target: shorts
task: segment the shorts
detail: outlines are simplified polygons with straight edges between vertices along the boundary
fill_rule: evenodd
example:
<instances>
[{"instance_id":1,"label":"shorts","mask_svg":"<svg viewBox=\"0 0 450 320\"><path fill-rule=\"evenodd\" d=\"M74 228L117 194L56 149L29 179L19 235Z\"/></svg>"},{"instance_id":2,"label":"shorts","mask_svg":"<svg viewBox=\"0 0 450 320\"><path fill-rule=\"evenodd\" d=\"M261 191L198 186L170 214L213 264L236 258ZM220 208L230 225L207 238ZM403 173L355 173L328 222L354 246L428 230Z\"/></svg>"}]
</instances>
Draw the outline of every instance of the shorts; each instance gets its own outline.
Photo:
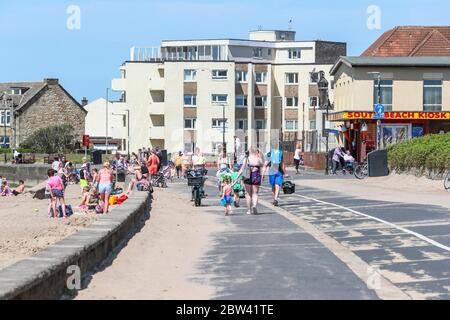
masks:
<instances>
[{"instance_id":1,"label":"shorts","mask_svg":"<svg viewBox=\"0 0 450 320\"><path fill-rule=\"evenodd\" d=\"M228 195L229 196L225 196L224 198L220 200L220 202L222 206L231 205L233 203L233 199L232 197Z\"/></svg>"},{"instance_id":2,"label":"shorts","mask_svg":"<svg viewBox=\"0 0 450 320\"><path fill-rule=\"evenodd\" d=\"M257 171L251 172L250 178L246 178L243 183L247 185L260 186L262 182L262 177L260 172L259 170Z\"/></svg>"},{"instance_id":3,"label":"shorts","mask_svg":"<svg viewBox=\"0 0 450 320\"><path fill-rule=\"evenodd\" d=\"M80 187L82 188L87 187L89 186L88 181L84 179L80 179Z\"/></svg>"},{"instance_id":4,"label":"shorts","mask_svg":"<svg viewBox=\"0 0 450 320\"><path fill-rule=\"evenodd\" d=\"M52 193L55 198L64 198L64 191L62 190L56 189L52 189Z\"/></svg>"},{"instance_id":5,"label":"shorts","mask_svg":"<svg viewBox=\"0 0 450 320\"><path fill-rule=\"evenodd\" d=\"M111 194L112 192L112 184L108 183L110 184L99 184L98 188L98 192L101 194L106 193Z\"/></svg>"},{"instance_id":6,"label":"shorts","mask_svg":"<svg viewBox=\"0 0 450 320\"><path fill-rule=\"evenodd\" d=\"M277 185L280 186L284 183L284 177L282 173L280 172L278 172L272 175L269 175L269 180L270 184L272 187Z\"/></svg>"}]
</instances>

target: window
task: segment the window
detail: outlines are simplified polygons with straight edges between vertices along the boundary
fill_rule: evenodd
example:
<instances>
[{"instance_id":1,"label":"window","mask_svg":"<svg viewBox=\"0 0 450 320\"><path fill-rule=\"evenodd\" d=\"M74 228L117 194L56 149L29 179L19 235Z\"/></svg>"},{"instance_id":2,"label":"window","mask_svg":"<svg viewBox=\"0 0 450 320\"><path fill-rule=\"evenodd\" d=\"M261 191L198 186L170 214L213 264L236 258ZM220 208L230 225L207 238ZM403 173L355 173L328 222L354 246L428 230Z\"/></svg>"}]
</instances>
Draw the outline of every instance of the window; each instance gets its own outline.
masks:
<instances>
[{"instance_id":1,"label":"window","mask_svg":"<svg viewBox=\"0 0 450 320\"><path fill-rule=\"evenodd\" d=\"M263 84L267 83L267 72L256 72L255 75L255 82L259 84Z\"/></svg>"},{"instance_id":2,"label":"window","mask_svg":"<svg viewBox=\"0 0 450 320\"><path fill-rule=\"evenodd\" d=\"M5 126L5 110L2 110L0 113L0 126ZM6 113L6 126L8 126L10 125L11 117L11 111L7 110Z\"/></svg>"},{"instance_id":3,"label":"window","mask_svg":"<svg viewBox=\"0 0 450 320\"><path fill-rule=\"evenodd\" d=\"M194 118L186 118L184 121L184 128L187 129L195 129L196 125L196 119Z\"/></svg>"},{"instance_id":4,"label":"window","mask_svg":"<svg viewBox=\"0 0 450 320\"><path fill-rule=\"evenodd\" d=\"M380 92L381 102L384 106L385 107L385 111L392 111L393 89L393 80L381 80L380 85ZM378 104L378 80L374 80L374 106Z\"/></svg>"},{"instance_id":5,"label":"window","mask_svg":"<svg viewBox=\"0 0 450 320\"><path fill-rule=\"evenodd\" d=\"M184 81L187 82L194 82L196 81L197 71L192 69L186 69L188 70L184 70Z\"/></svg>"},{"instance_id":6,"label":"window","mask_svg":"<svg viewBox=\"0 0 450 320\"><path fill-rule=\"evenodd\" d=\"M227 70L213 70L212 73L212 79L215 80L223 80L227 79Z\"/></svg>"},{"instance_id":7,"label":"window","mask_svg":"<svg viewBox=\"0 0 450 320\"><path fill-rule=\"evenodd\" d=\"M297 48L293 49L289 49L288 55L289 59L300 59L301 57L301 50L300 48Z\"/></svg>"},{"instance_id":8,"label":"window","mask_svg":"<svg viewBox=\"0 0 450 320\"><path fill-rule=\"evenodd\" d=\"M262 48L253 48L253 57L257 58L261 58L262 56Z\"/></svg>"},{"instance_id":9,"label":"window","mask_svg":"<svg viewBox=\"0 0 450 320\"><path fill-rule=\"evenodd\" d=\"M298 120L286 120L285 123L285 129L288 131L297 131L298 129Z\"/></svg>"},{"instance_id":10,"label":"window","mask_svg":"<svg viewBox=\"0 0 450 320\"><path fill-rule=\"evenodd\" d=\"M298 84L298 73L286 73L286 84Z\"/></svg>"},{"instance_id":11,"label":"window","mask_svg":"<svg viewBox=\"0 0 450 320\"><path fill-rule=\"evenodd\" d=\"M20 88L12 88L9 92L9 94L14 95L21 95L25 93L26 89Z\"/></svg>"},{"instance_id":12,"label":"window","mask_svg":"<svg viewBox=\"0 0 450 320\"><path fill-rule=\"evenodd\" d=\"M196 100L197 96L195 95L184 95L184 106L188 106L190 107L195 106L197 105Z\"/></svg>"},{"instance_id":13,"label":"window","mask_svg":"<svg viewBox=\"0 0 450 320\"><path fill-rule=\"evenodd\" d=\"M223 129L223 119L221 118L219 119L212 119L212 128L215 129ZM225 128L228 128L228 119L225 119Z\"/></svg>"},{"instance_id":14,"label":"window","mask_svg":"<svg viewBox=\"0 0 450 320\"><path fill-rule=\"evenodd\" d=\"M266 128L266 121L264 120L257 119L255 122L256 130L265 130Z\"/></svg>"},{"instance_id":15,"label":"window","mask_svg":"<svg viewBox=\"0 0 450 320\"><path fill-rule=\"evenodd\" d=\"M255 99L255 107L258 108L263 108L267 107L267 96L256 96Z\"/></svg>"},{"instance_id":16,"label":"window","mask_svg":"<svg viewBox=\"0 0 450 320\"><path fill-rule=\"evenodd\" d=\"M240 70L236 70L236 81L239 82L247 82L247 73L248 75L247 71Z\"/></svg>"},{"instance_id":17,"label":"window","mask_svg":"<svg viewBox=\"0 0 450 320\"><path fill-rule=\"evenodd\" d=\"M298 97L286 97L286 107L298 107Z\"/></svg>"},{"instance_id":18,"label":"window","mask_svg":"<svg viewBox=\"0 0 450 320\"><path fill-rule=\"evenodd\" d=\"M213 94L212 97L212 103L215 104L222 104L227 103L228 99L228 95L224 94Z\"/></svg>"},{"instance_id":19,"label":"window","mask_svg":"<svg viewBox=\"0 0 450 320\"><path fill-rule=\"evenodd\" d=\"M423 111L442 111L442 80L424 80L423 91Z\"/></svg>"},{"instance_id":20,"label":"window","mask_svg":"<svg viewBox=\"0 0 450 320\"><path fill-rule=\"evenodd\" d=\"M316 122L315 120L311 120L310 122L309 120L309 129L312 130L316 130Z\"/></svg>"},{"instance_id":21,"label":"window","mask_svg":"<svg viewBox=\"0 0 450 320\"><path fill-rule=\"evenodd\" d=\"M6 136L1 136L0 139L0 147L3 148L9 148L10 146L10 137L8 136L4 137Z\"/></svg>"},{"instance_id":22,"label":"window","mask_svg":"<svg viewBox=\"0 0 450 320\"><path fill-rule=\"evenodd\" d=\"M236 98L236 107L247 107L248 105L248 100L246 95L237 95Z\"/></svg>"},{"instance_id":23,"label":"window","mask_svg":"<svg viewBox=\"0 0 450 320\"><path fill-rule=\"evenodd\" d=\"M268 49L268 56L271 56L272 54L272 50L270 49Z\"/></svg>"},{"instance_id":24,"label":"window","mask_svg":"<svg viewBox=\"0 0 450 320\"><path fill-rule=\"evenodd\" d=\"M310 75L310 82L311 84L315 84L318 83L319 79L320 79L320 75L319 72L311 72Z\"/></svg>"},{"instance_id":25,"label":"window","mask_svg":"<svg viewBox=\"0 0 450 320\"><path fill-rule=\"evenodd\" d=\"M236 130L248 130L248 121L245 119L236 119Z\"/></svg>"},{"instance_id":26,"label":"window","mask_svg":"<svg viewBox=\"0 0 450 320\"><path fill-rule=\"evenodd\" d=\"M311 97L309 97L310 102L309 107L312 108L317 108L319 105L319 97L315 96Z\"/></svg>"}]
</instances>

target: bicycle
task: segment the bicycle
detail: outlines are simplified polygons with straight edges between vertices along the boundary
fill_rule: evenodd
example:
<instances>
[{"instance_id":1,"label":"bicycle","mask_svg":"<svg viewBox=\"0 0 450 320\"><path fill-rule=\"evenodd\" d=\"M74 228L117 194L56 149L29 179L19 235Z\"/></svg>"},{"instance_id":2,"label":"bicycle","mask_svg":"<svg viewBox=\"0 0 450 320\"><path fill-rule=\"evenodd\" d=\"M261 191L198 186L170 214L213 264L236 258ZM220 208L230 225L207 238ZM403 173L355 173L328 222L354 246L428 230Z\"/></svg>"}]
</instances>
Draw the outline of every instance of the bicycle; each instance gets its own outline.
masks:
<instances>
[{"instance_id":1,"label":"bicycle","mask_svg":"<svg viewBox=\"0 0 450 320\"><path fill-rule=\"evenodd\" d=\"M354 170L354 174L356 178L362 180L368 177L369 176L368 167L368 163L366 162L364 162L357 165Z\"/></svg>"},{"instance_id":2,"label":"bicycle","mask_svg":"<svg viewBox=\"0 0 450 320\"><path fill-rule=\"evenodd\" d=\"M206 173L206 170L190 170L187 172L188 186L192 187L192 199L194 202L196 207L197 207L201 206L201 202L202 200L205 196L204 188L204 184L207 178L205 177Z\"/></svg>"},{"instance_id":3,"label":"bicycle","mask_svg":"<svg viewBox=\"0 0 450 320\"><path fill-rule=\"evenodd\" d=\"M450 171L448 171L444 179L444 186L445 190L449 190L450 188Z\"/></svg>"}]
</instances>

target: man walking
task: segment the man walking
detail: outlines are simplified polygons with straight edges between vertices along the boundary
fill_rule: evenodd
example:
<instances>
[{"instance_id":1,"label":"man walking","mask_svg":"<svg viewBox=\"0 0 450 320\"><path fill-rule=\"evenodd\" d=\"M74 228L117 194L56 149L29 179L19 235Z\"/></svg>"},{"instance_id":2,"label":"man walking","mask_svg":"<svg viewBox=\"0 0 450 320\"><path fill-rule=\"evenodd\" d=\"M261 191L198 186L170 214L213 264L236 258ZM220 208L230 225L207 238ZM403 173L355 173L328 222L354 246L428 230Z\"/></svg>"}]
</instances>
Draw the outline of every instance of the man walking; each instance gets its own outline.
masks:
<instances>
[{"instance_id":1,"label":"man walking","mask_svg":"<svg viewBox=\"0 0 450 320\"><path fill-rule=\"evenodd\" d=\"M287 173L283 157L283 153L281 148L270 150L272 151L267 154L267 158L264 167L264 176L268 167L269 175L269 182L272 188L273 204L274 206L278 206L279 200L279 196L281 188L284 182L284 177L287 176Z\"/></svg>"}]
</instances>

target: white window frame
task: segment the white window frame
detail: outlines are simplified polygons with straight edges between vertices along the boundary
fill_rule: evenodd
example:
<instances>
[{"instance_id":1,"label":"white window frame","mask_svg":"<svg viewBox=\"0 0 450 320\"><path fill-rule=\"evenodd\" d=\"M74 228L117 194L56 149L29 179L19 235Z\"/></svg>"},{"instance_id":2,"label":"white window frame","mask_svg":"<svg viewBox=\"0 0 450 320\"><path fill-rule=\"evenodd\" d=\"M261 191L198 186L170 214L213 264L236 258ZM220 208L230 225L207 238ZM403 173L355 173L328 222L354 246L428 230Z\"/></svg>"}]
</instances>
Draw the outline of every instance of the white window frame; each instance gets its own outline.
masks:
<instances>
[{"instance_id":1,"label":"white window frame","mask_svg":"<svg viewBox=\"0 0 450 320\"><path fill-rule=\"evenodd\" d=\"M310 109L314 109L319 108L319 97L317 96L310 96L309 99L309 107ZM313 100L316 99L316 106L313 105Z\"/></svg>"},{"instance_id":2,"label":"white window frame","mask_svg":"<svg viewBox=\"0 0 450 320\"><path fill-rule=\"evenodd\" d=\"M298 131L298 120L285 120L285 130L291 132L293 132ZM288 125L288 122L293 124L293 128L288 128L287 123Z\"/></svg>"},{"instance_id":3,"label":"white window frame","mask_svg":"<svg viewBox=\"0 0 450 320\"><path fill-rule=\"evenodd\" d=\"M227 80L228 76L228 70L224 69L214 69L216 70L212 70L212 80ZM219 74L222 73L222 75ZM223 74L224 72L224 76Z\"/></svg>"},{"instance_id":4,"label":"white window frame","mask_svg":"<svg viewBox=\"0 0 450 320\"><path fill-rule=\"evenodd\" d=\"M213 105L217 105L228 104L228 95L226 94L212 94L211 97L211 101ZM218 99L214 99L219 97L221 96L225 96L226 98L226 100L224 101L219 101Z\"/></svg>"},{"instance_id":5,"label":"white window frame","mask_svg":"<svg viewBox=\"0 0 450 320\"><path fill-rule=\"evenodd\" d=\"M239 108L244 108L248 107L248 96L246 95L236 95L236 107ZM244 104L238 104L238 97L242 97L243 99Z\"/></svg>"},{"instance_id":6,"label":"white window frame","mask_svg":"<svg viewBox=\"0 0 450 320\"><path fill-rule=\"evenodd\" d=\"M255 72L255 83L258 84L267 84L267 72ZM261 74L261 81L257 81L257 74Z\"/></svg>"},{"instance_id":7,"label":"white window frame","mask_svg":"<svg viewBox=\"0 0 450 320\"><path fill-rule=\"evenodd\" d=\"M185 94L183 98L183 102L185 107L196 107L197 105L197 95L187 94ZM190 104L186 104L186 97L190 97Z\"/></svg>"},{"instance_id":8,"label":"white window frame","mask_svg":"<svg viewBox=\"0 0 450 320\"><path fill-rule=\"evenodd\" d=\"M309 130L317 130L317 121L315 120L309 120ZM311 124L314 123L314 128L311 128Z\"/></svg>"},{"instance_id":9,"label":"white window frame","mask_svg":"<svg viewBox=\"0 0 450 320\"><path fill-rule=\"evenodd\" d=\"M223 128L223 126L222 121L223 123L223 118L213 118L212 121L211 127L214 129L218 129L222 130ZM228 129L228 118L226 118L225 121L225 129Z\"/></svg>"},{"instance_id":10,"label":"white window frame","mask_svg":"<svg viewBox=\"0 0 450 320\"><path fill-rule=\"evenodd\" d=\"M285 73L285 83L289 85L295 85L299 83L298 74L299 73ZM293 78L293 82L290 82L290 75L293 75L294 79Z\"/></svg>"},{"instance_id":11,"label":"white window frame","mask_svg":"<svg viewBox=\"0 0 450 320\"><path fill-rule=\"evenodd\" d=\"M10 91L10 93L8 94L13 95L22 95L24 92L23 88L11 88Z\"/></svg>"},{"instance_id":12,"label":"white window frame","mask_svg":"<svg viewBox=\"0 0 450 320\"><path fill-rule=\"evenodd\" d=\"M423 82L423 99L424 101L425 95L425 89L428 88L440 88L441 90L441 104L425 104L423 100L423 110L427 112L439 112L443 110L444 96L443 80L441 79L424 79ZM434 84L426 84L424 83L428 81L440 81L440 85ZM427 107L432 107L431 109L425 108ZM436 110L436 107L439 107L438 110Z\"/></svg>"},{"instance_id":13,"label":"white window frame","mask_svg":"<svg viewBox=\"0 0 450 320\"><path fill-rule=\"evenodd\" d=\"M5 114L5 110L1 110L0 113L0 126L5 126L5 120L6 120L6 126L10 126L11 124L11 110L6 110L6 114ZM6 119L5 119L5 115L6 115Z\"/></svg>"},{"instance_id":14,"label":"white window frame","mask_svg":"<svg viewBox=\"0 0 450 320\"><path fill-rule=\"evenodd\" d=\"M295 109L298 108L299 104L299 98L295 96L291 96L293 97L285 97L285 108L291 108ZM288 99L292 99L292 104L290 107L288 104Z\"/></svg>"},{"instance_id":15,"label":"white window frame","mask_svg":"<svg viewBox=\"0 0 450 320\"><path fill-rule=\"evenodd\" d=\"M257 108L262 109L267 108L267 96L255 96L254 100L254 104L255 108ZM258 106L256 103L256 100L259 99L259 98L263 99L261 100L262 102L262 106Z\"/></svg>"},{"instance_id":16,"label":"white window frame","mask_svg":"<svg viewBox=\"0 0 450 320\"><path fill-rule=\"evenodd\" d=\"M185 69L184 72L184 82L197 82L197 70L193 69ZM187 78L187 73L191 73L190 74Z\"/></svg>"},{"instance_id":17,"label":"white window frame","mask_svg":"<svg viewBox=\"0 0 450 320\"><path fill-rule=\"evenodd\" d=\"M301 48L290 48L292 49L288 49L288 58L291 60L297 60L301 59Z\"/></svg>"},{"instance_id":18,"label":"white window frame","mask_svg":"<svg viewBox=\"0 0 450 320\"><path fill-rule=\"evenodd\" d=\"M242 70L236 70L236 82L241 83L247 83L248 75L248 71ZM239 75L241 75L242 80L239 79Z\"/></svg>"},{"instance_id":19,"label":"white window frame","mask_svg":"<svg viewBox=\"0 0 450 320\"><path fill-rule=\"evenodd\" d=\"M184 121L184 130L196 130L196 120L198 119L194 118L185 118ZM191 126L190 127L186 127L186 122L187 120L191 122Z\"/></svg>"},{"instance_id":20,"label":"white window frame","mask_svg":"<svg viewBox=\"0 0 450 320\"><path fill-rule=\"evenodd\" d=\"M244 131L248 130L248 120L246 119L236 119L236 130L244 130ZM240 123L242 123L242 125L243 129L240 128Z\"/></svg>"},{"instance_id":21,"label":"white window frame","mask_svg":"<svg viewBox=\"0 0 450 320\"><path fill-rule=\"evenodd\" d=\"M266 120L262 119L256 119L255 122L255 130L266 130L267 124ZM256 124L259 122L263 124L262 128L263 127L262 129L257 129L258 125Z\"/></svg>"}]
</instances>

